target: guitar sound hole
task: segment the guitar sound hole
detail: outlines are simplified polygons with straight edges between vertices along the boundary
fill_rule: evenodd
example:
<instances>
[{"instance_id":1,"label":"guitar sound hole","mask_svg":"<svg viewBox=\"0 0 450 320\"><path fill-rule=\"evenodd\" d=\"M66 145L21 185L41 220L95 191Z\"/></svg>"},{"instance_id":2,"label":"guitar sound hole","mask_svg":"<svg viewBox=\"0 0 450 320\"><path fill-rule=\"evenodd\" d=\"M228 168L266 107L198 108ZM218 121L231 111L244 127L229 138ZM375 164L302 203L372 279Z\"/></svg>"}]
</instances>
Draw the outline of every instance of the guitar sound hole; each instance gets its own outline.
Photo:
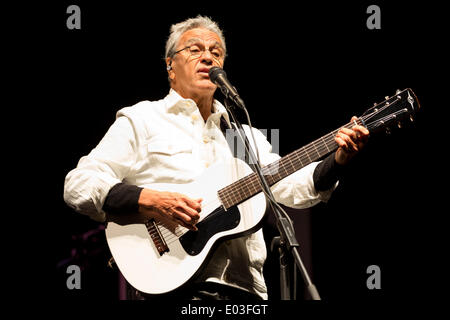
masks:
<instances>
[{"instance_id":1,"label":"guitar sound hole","mask_svg":"<svg viewBox=\"0 0 450 320\"><path fill-rule=\"evenodd\" d=\"M212 212L203 220L197 224L198 231L189 231L179 239L182 246L187 253L194 256L200 253L210 238L217 233L235 228L239 224L241 216L238 207L234 206L225 211L223 207L219 207Z\"/></svg>"}]
</instances>

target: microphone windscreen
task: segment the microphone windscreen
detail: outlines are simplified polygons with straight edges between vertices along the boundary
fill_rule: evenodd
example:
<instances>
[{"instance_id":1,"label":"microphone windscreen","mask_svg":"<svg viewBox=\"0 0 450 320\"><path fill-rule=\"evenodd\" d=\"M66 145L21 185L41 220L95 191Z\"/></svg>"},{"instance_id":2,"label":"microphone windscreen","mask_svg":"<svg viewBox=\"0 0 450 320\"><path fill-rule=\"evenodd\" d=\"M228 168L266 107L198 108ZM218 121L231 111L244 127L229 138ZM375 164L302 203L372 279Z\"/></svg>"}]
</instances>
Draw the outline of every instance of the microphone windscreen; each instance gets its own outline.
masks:
<instances>
[{"instance_id":1,"label":"microphone windscreen","mask_svg":"<svg viewBox=\"0 0 450 320\"><path fill-rule=\"evenodd\" d=\"M215 83L217 78L220 74L223 74L226 78L226 73L222 68L218 67L211 67L209 71L209 77L212 82Z\"/></svg>"}]
</instances>

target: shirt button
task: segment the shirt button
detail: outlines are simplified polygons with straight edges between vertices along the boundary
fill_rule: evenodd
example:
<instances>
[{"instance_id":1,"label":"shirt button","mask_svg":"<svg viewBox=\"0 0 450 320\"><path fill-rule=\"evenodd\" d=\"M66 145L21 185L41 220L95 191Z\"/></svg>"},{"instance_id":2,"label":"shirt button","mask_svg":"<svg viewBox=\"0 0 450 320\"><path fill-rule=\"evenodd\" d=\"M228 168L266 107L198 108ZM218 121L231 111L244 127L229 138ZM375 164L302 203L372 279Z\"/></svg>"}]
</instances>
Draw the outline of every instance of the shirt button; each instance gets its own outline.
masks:
<instances>
[{"instance_id":1,"label":"shirt button","mask_svg":"<svg viewBox=\"0 0 450 320\"><path fill-rule=\"evenodd\" d=\"M203 136L203 141L205 144L209 142L209 138L205 136L204 138Z\"/></svg>"},{"instance_id":2,"label":"shirt button","mask_svg":"<svg viewBox=\"0 0 450 320\"><path fill-rule=\"evenodd\" d=\"M198 115L196 114L192 114L191 116L192 120L196 121L198 119Z\"/></svg>"}]
</instances>

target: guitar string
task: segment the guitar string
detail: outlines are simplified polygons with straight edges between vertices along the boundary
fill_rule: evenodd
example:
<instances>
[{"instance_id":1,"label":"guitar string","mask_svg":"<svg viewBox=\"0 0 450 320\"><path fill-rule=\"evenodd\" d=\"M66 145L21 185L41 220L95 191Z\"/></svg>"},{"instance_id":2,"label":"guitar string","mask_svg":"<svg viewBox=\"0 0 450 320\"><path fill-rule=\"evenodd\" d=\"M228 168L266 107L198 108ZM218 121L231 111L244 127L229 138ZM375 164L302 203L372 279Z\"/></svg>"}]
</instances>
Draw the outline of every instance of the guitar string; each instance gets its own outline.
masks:
<instances>
[{"instance_id":1,"label":"guitar string","mask_svg":"<svg viewBox=\"0 0 450 320\"><path fill-rule=\"evenodd\" d=\"M172 243L177 240L183 235L190 230L188 229L183 227L181 227L185 229L182 231L180 230L177 234L176 230L174 233L166 228L163 223L158 223L158 225L163 227L167 230L160 230L160 231L163 235L165 241L167 245ZM328 151L330 150L327 145L325 148L323 147L318 148L311 145L302 148L305 152L310 151L310 152L314 149L316 149L316 152L323 152L326 148ZM336 132L340 129L336 130L330 134L334 137L335 132ZM228 192L231 190L235 189L239 186L234 187L236 188L228 188ZM354 124L355 123L350 123L345 126L353 126ZM325 138L323 137L319 139L325 140L329 138L330 137ZM251 181L251 185L255 185L255 181ZM302 156L303 160L306 160L306 157L304 155ZM259 191L255 187L255 191ZM291 156L296 154L292 153ZM259 179L258 181L257 180L259 186ZM267 174L267 169L266 172Z\"/></svg>"},{"instance_id":2,"label":"guitar string","mask_svg":"<svg viewBox=\"0 0 450 320\"><path fill-rule=\"evenodd\" d=\"M276 164L279 168L279 163L281 163L281 167L288 175L300 169L292 165L291 157L297 157L304 167L302 160L305 160L305 155L300 155L299 152L303 150L310 161L304 161L308 164L313 162L308 153L315 150L319 156L319 158L328 152L332 152L328 146L331 142L333 144L332 149L335 149L334 138L335 134L341 129L336 129L330 133L316 140L304 147L299 149L296 151L285 157L284 163L277 161L263 168L263 174L272 169ZM393 106L401 100L399 95L396 100L388 104L383 105L378 109L367 115L364 115L357 119L357 124L361 125L363 121L366 122L376 115L388 108ZM233 195L237 193L238 189L242 189L242 184L244 181L238 181L225 188L225 197L227 201L238 202L243 199L233 199ZM254 187L255 183L254 178L257 178L257 185L256 189L259 190L259 180L255 174L250 176L245 180L249 180L246 185L250 184ZM285 164L290 160L292 170L288 171ZM378 122L388 119L393 116L391 114L376 121ZM344 127L351 128L355 122L351 122L343 126ZM395 111L393 114L400 114L404 111ZM322 140L322 143L317 147L318 140ZM372 124L366 124L366 126L370 125L372 127L376 126ZM382 104L379 104L374 107L378 107ZM245 195L244 198L249 196Z\"/></svg>"},{"instance_id":3,"label":"guitar string","mask_svg":"<svg viewBox=\"0 0 450 320\"><path fill-rule=\"evenodd\" d=\"M170 223L176 224L175 227L176 228L168 226L168 224L162 221L157 221L156 224L159 229L161 234L164 238L165 239L171 239L169 238L174 237L178 238L185 234L186 232L190 231L189 229L184 227L176 222L172 222ZM182 228L181 230L178 228ZM219 206L219 204L216 205Z\"/></svg>"},{"instance_id":4,"label":"guitar string","mask_svg":"<svg viewBox=\"0 0 450 320\"><path fill-rule=\"evenodd\" d=\"M170 231L169 229L165 227L163 223L158 223L158 225L163 227L166 228L162 230L160 229L161 234L163 238L162 241L164 241L167 246L171 245L175 242L179 241L179 238L191 230L181 226L178 228L183 228L180 230L175 230L175 232ZM374 125L369 125L372 126Z\"/></svg>"},{"instance_id":5,"label":"guitar string","mask_svg":"<svg viewBox=\"0 0 450 320\"><path fill-rule=\"evenodd\" d=\"M169 227L165 222L159 220L155 224L159 227L165 228L161 230L160 231L164 238L165 236L169 237L173 236L180 237L188 231L189 231L189 229L182 226L183 225L178 225L177 222L170 222L176 224L175 229L174 231L170 231L174 229L173 227ZM217 204L213 207L216 208L221 204L216 201L218 200L214 200L209 202L212 204L216 203ZM203 206L203 210L207 208L207 206ZM178 228L184 228L181 230L175 230Z\"/></svg>"},{"instance_id":6,"label":"guitar string","mask_svg":"<svg viewBox=\"0 0 450 320\"><path fill-rule=\"evenodd\" d=\"M330 151L327 144L331 142L332 141L325 141L330 139L329 138L328 136L333 136L333 139L335 134L339 129L338 129L327 135L318 139L312 143L310 144L313 144L319 140L322 140L325 147L321 146L317 147L313 146L310 145L300 149L304 149L304 151L312 151L314 148L320 157L320 153L325 151L325 148L329 153ZM170 236L179 237L186 233L189 229L182 227L186 230L176 232L178 231L173 232L162 223L158 221L157 225L165 228L166 232L163 231L165 230L160 230L163 234L164 237L169 237L166 239L170 240ZM344 127L353 126L355 122L351 122L344 126ZM235 188L229 188L228 192L229 191L238 188L237 184ZM251 181L250 184L253 185L255 181ZM287 174L291 171L288 171L284 168ZM303 155L302 157L304 161L305 156ZM255 191L259 191L255 187ZM291 165L294 169L295 171L295 167ZM294 155L294 153L290 155ZM267 167L266 165L265 170ZM271 165L274 163L270 164ZM236 191L238 190L233 190Z\"/></svg>"},{"instance_id":7,"label":"guitar string","mask_svg":"<svg viewBox=\"0 0 450 320\"><path fill-rule=\"evenodd\" d=\"M158 225L159 231L160 229L161 234L164 238L165 239L169 239L173 237L179 238L180 237L189 231L191 231L189 229L184 227L181 225L176 225L176 229L167 226L164 222L159 222ZM182 228L181 230L179 229ZM170 231L173 230L175 231Z\"/></svg>"},{"instance_id":8,"label":"guitar string","mask_svg":"<svg viewBox=\"0 0 450 320\"><path fill-rule=\"evenodd\" d=\"M310 153L314 148L319 155L327 149L327 152L331 152L328 146L329 142L334 142L334 137L336 133L340 129L336 129L327 135L316 140L302 148L298 149ZM226 199L227 193L231 193L232 194L238 191L242 190L242 184L249 186L244 179L240 179L221 190L226 191L224 195ZM383 105L380 109L369 114L361 117L365 122L374 116L388 107L391 106L399 101L399 98L389 105ZM280 167L278 160L274 162L263 168L263 172L267 174L267 171L272 171L274 166ZM254 188L256 193L259 189L259 182L257 186L254 185L254 181L249 181ZM286 157L286 160L289 160L291 164L292 162L289 156L300 156L294 152ZM350 122L342 127L352 127L355 122ZM317 149L316 145L319 140L322 140L322 144ZM302 155L301 155L299 159L302 163L306 155ZM247 178L246 180L250 180L255 177L251 175L243 178ZM287 172L285 173L291 174L286 170L286 166L280 166ZM324 139L329 139L331 135L332 141L324 141ZM357 121L358 124L362 124L362 122L359 118ZM297 171L294 166L290 166L294 168L294 171ZM306 156L309 158L307 154Z\"/></svg>"},{"instance_id":9,"label":"guitar string","mask_svg":"<svg viewBox=\"0 0 450 320\"><path fill-rule=\"evenodd\" d=\"M231 193L235 192L240 188L239 184L246 183L244 184L248 184L250 183L253 187L254 185L253 181L259 181L256 176L257 175L253 173L248 176L240 179L236 181L232 184L222 189L224 192L225 196L227 196L227 194L231 192ZM281 159L279 159L274 162L262 168L263 174L267 175L268 171L273 171L274 166L275 167L283 167L282 164ZM307 152L312 150L315 147L311 146L306 146L303 148L299 149L299 150L303 149ZM285 157L290 160L290 157L295 156L294 152L290 154ZM257 190L260 188L256 188ZM259 182L258 185L259 187Z\"/></svg>"},{"instance_id":10,"label":"guitar string","mask_svg":"<svg viewBox=\"0 0 450 320\"><path fill-rule=\"evenodd\" d=\"M235 192L239 191L242 187L242 183L246 181L241 179L240 183L232 183L235 185L231 188L225 188L218 191L224 191L222 197L223 197L225 201L224 202L231 200L233 200L232 197L226 195L231 192ZM244 185L249 185L253 187L252 189L254 189L253 194L257 194L260 190L259 185L256 180L252 179L251 175L249 175L246 180L249 180L248 183L244 183ZM270 172L274 166L273 163L265 167L263 170L266 174L269 168ZM306 152L307 150L315 148L312 146L305 146L304 148ZM166 229L170 229L166 227L161 223L157 223L157 225L165 227ZM172 235L174 234L172 231L168 230L168 232ZM185 233L181 232L179 233L183 234ZM163 234L167 236L167 233ZM283 167L285 171L287 170ZM246 188L249 189L250 191L250 188ZM188 230L190 229L185 229ZM176 236L176 231L175 233Z\"/></svg>"},{"instance_id":11,"label":"guitar string","mask_svg":"<svg viewBox=\"0 0 450 320\"><path fill-rule=\"evenodd\" d=\"M175 232L170 231L175 228L173 228L166 225L168 224L160 220L159 219L156 223L158 227L162 227L166 230L160 230L160 231L164 236L168 235L169 236L174 235L179 237L188 231L189 231L189 229L184 227L181 225L178 226L184 229L182 230L175 230ZM220 206L221 204L219 200L220 199L213 199L206 204L202 204L202 210L206 209L209 207L216 208ZM178 222L174 222L172 223L176 223ZM202 221L201 219L200 222Z\"/></svg>"},{"instance_id":12,"label":"guitar string","mask_svg":"<svg viewBox=\"0 0 450 320\"><path fill-rule=\"evenodd\" d=\"M305 152L311 152L315 149L320 158L322 152L331 152L328 146L329 142L334 142L334 135L341 129L336 129L330 133L297 150L298 151L302 150ZM255 185L253 178L251 174L246 177L240 179L228 186L218 191L227 191L223 193L226 199L233 201L233 197L226 197L232 191L236 192L238 189L242 189L242 183L246 180L250 180L249 183L244 184L250 192L249 184L255 188L256 194L259 189ZM163 236L167 244L173 243L172 239L176 240L190 230L181 226L184 230L175 231L173 232L162 223L157 221L157 226L161 226L165 228L166 232ZM388 107L398 102L400 98L390 104L386 104L380 108L380 109L365 116L360 117L357 122L358 124L362 124L361 117L365 122ZM289 160L294 171L293 172L297 171L292 164L291 157L295 156L301 160L299 161L303 164L302 159L305 160L305 155L298 155L298 152L294 152L285 157L285 164ZM267 173L272 171L275 165L279 166L280 159L263 168L263 173ZM387 119L392 118L392 114L377 120L378 123ZM375 127L377 123L365 124L368 129ZM342 127L353 127L354 122L350 122ZM287 175L292 174L286 170L286 166L282 162L282 167L285 171ZM320 139L322 143L317 148L316 144ZM404 113L400 110L394 113L394 115ZM306 155L311 163L313 162L307 153ZM256 181L259 187L259 179ZM333 140L329 140L331 136ZM164 230L160 230L161 234Z\"/></svg>"},{"instance_id":13,"label":"guitar string","mask_svg":"<svg viewBox=\"0 0 450 320\"><path fill-rule=\"evenodd\" d=\"M306 152L311 152L314 148L320 157L321 153L332 152L328 146L332 142L334 146L331 148L334 149L335 148L334 139L335 133L340 130L338 128L329 134L316 140L308 145L298 150ZM236 191L242 190L242 184L249 185L253 186L256 192L260 190L259 188L259 178L256 182L254 175L249 175L244 179L238 180L230 186L228 186L223 189L225 198L225 202L235 202L232 196L227 195L232 194L238 193ZM283 169L288 175L298 170L292 163L291 158L296 156L303 166L303 161L301 160L306 160L304 155L299 155L298 152L295 152L285 157L285 163L289 162L292 164L289 166L295 170L287 170L285 165L277 165ZM263 168L263 172L268 173L266 172L271 171L274 166L274 162ZM375 115L372 113L361 117L363 120L367 121L367 119L371 118ZM343 126L348 128L353 126L355 122L351 122ZM319 140L322 140L322 144L317 147L316 145ZM382 107L379 111L373 113L380 113L386 107ZM362 124L361 118L357 120L357 124ZM253 196L252 194L248 194L243 197ZM372 124L367 124L371 127L375 126ZM390 116L382 118L383 119L387 118ZM257 185L255 188L255 181ZM304 161L307 163L309 161Z\"/></svg>"},{"instance_id":14,"label":"guitar string","mask_svg":"<svg viewBox=\"0 0 450 320\"><path fill-rule=\"evenodd\" d=\"M281 159L279 159L262 168L263 174L267 175L268 173L273 172L274 168L280 168L286 169L282 165L283 163ZM239 183L244 183L249 182L248 180L253 178L257 176L254 173L242 179L238 180L234 183L222 189L222 190L226 192L229 191L236 191L236 188ZM304 149L306 152L310 151L315 147L311 146L307 146L299 150ZM292 153L288 155L284 158L290 160L290 157L294 156L296 154Z\"/></svg>"},{"instance_id":15,"label":"guitar string","mask_svg":"<svg viewBox=\"0 0 450 320\"><path fill-rule=\"evenodd\" d=\"M176 240L189 231L189 229L185 228L180 225L175 228L179 229L173 232L163 224L160 224L158 227L162 237L164 238L162 239L166 244L170 244L171 242L171 240ZM178 228L183 228L186 230L181 230Z\"/></svg>"},{"instance_id":16,"label":"guitar string","mask_svg":"<svg viewBox=\"0 0 450 320\"><path fill-rule=\"evenodd\" d=\"M320 152L328 151L330 150L327 145L325 147L321 146L319 148L314 146L313 144L318 141L321 140L329 139L329 137L323 137L318 139L312 143L300 149L301 151L302 149L306 152L311 152L314 148L320 157ZM164 230L160 230L164 237L168 237L169 240L171 236L179 237L185 233L185 232L173 232L162 223L158 221L157 225L166 228L166 233ZM221 189L227 189L225 195L226 200L234 200L233 197L227 196L227 193L230 194L230 192L236 192L242 188L242 182L246 181L241 179L240 183L233 183L234 187ZM255 190L255 195L260 190L259 186L259 180L257 181L253 179L252 175L243 178L248 178L245 180L250 180L249 182L243 184L253 186ZM274 162L263 168L263 173L267 173L267 171L272 171L273 166ZM286 170L285 166L281 165L281 166L285 171L288 176L292 172ZM352 122L344 126L353 126L355 122ZM334 132L328 135L334 136ZM305 154L301 157L305 160ZM290 156L296 155L293 152ZM185 228L186 232L190 230ZM288 158L291 163L293 162ZM328 142L322 142L326 144ZM257 184L255 187L255 181Z\"/></svg>"},{"instance_id":17,"label":"guitar string","mask_svg":"<svg viewBox=\"0 0 450 320\"><path fill-rule=\"evenodd\" d=\"M157 225L167 230L160 230L160 231L164 239L167 244L171 243L171 239L177 239L186 233L189 229L182 227L185 230L172 232L169 227L168 229L162 222L157 222ZM317 148L317 147L310 145L319 140L324 140L330 137L325 138L323 137L318 139L312 143L300 149L302 149L306 152L310 151L311 152L314 148L319 155L320 156L319 152L323 152L326 148L329 152L328 146L324 147ZM257 181L251 181L253 179L246 179L250 181L247 185L249 184L255 187L255 194L258 193L258 189L255 185L255 182L257 182L259 187L259 180ZM240 186L237 183L234 188L228 188L227 193L234 189L235 193ZM355 124L352 122L344 126L352 126ZM263 170L265 169L272 169L267 166L262 170L267 172L269 170ZM227 197L225 193L225 197L230 201L230 197ZM290 171L289 172L284 168L288 176ZM334 131L330 135L334 136ZM302 157L305 158L304 154ZM273 168L273 162L272 164L271 164ZM336 132L340 129L337 129ZM291 156L295 154L293 153ZM252 175L246 176L248 177Z\"/></svg>"},{"instance_id":18,"label":"guitar string","mask_svg":"<svg viewBox=\"0 0 450 320\"><path fill-rule=\"evenodd\" d=\"M311 153L314 149L320 156L324 156L317 152L324 152L325 150L329 151L330 149L328 146L330 142L334 142L334 136L338 129L323 137L316 140L304 147L297 150L285 157L285 160L282 161L278 160L274 162L263 168L263 174L267 175L272 169L275 165L284 169L287 175L291 174L299 169L294 168L294 171L286 169L286 165L282 162L287 162L288 159L292 164L291 158L295 157L303 164L304 161L307 164L312 163L311 159L307 153ZM226 199L235 202L233 198L233 194L236 194L242 183L246 183L256 187L255 188L258 192L260 189L259 180L255 173L237 181L231 185L226 187L223 189L224 193ZM318 147L315 146L320 139L325 146L325 148L323 145ZM352 122L343 127L353 126L355 124ZM326 139L330 141L324 143L323 141ZM299 154L300 151L307 154ZM330 140L330 135L333 138Z\"/></svg>"},{"instance_id":19,"label":"guitar string","mask_svg":"<svg viewBox=\"0 0 450 320\"><path fill-rule=\"evenodd\" d=\"M394 105L402 100L401 98L397 98L397 99L390 103L384 103L382 106L381 103L373 107L375 109L377 109L377 111L374 111L365 116L366 117L364 121L370 120L371 118L375 116L379 113L390 107L394 106ZM380 106L381 104L381 108ZM379 121L378 119L377 121Z\"/></svg>"},{"instance_id":20,"label":"guitar string","mask_svg":"<svg viewBox=\"0 0 450 320\"><path fill-rule=\"evenodd\" d=\"M179 238L190 230L181 226L179 226L185 230L181 230L173 232L168 229L167 228L165 233L163 229L159 231L162 233L164 232L164 235L162 240L166 243L167 246L179 240ZM376 126L376 124L369 124L368 126L372 127ZM389 116L386 116L381 119L385 120L389 118ZM159 225L164 227L164 226L161 222Z\"/></svg>"},{"instance_id":21,"label":"guitar string","mask_svg":"<svg viewBox=\"0 0 450 320\"><path fill-rule=\"evenodd\" d=\"M308 164L313 162L308 153L311 153L314 149L320 158L323 154L331 151L327 144L333 143L332 150L335 150L334 137L339 130L338 128L332 132L318 139L298 150L299 151L303 150L304 154L299 155L299 152L294 152L286 157L284 163L280 161L274 162L263 168L263 175L273 176L280 173L279 172L269 175L268 172L272 172L274 167L281 168L285 171L286 176L298 170L292 163L292 157L296 157L304 167L302 160L306 160L305 155L310 159L304 162ZM227 202L231 200L232 203L240 200L239 198L233 199L234 194L243 189L243 184L249 192L244 192L244 197L251 197L253 192L254 195L260 190L259 179L256 181L254 176L251 174L234 182L230 185L220 190L222 193L223 201ZM398 102L399 98L391 103L383 106L378 110L367 115L361 117L365 122L388 107ZM161 223L157 223L157 225L164 227L169 235L167 239L170 240L170 235L173 235L176 239L190 230L183 227L184 230L177 233L175 229L173 233ZM342 127L352 127L354 123L353 121ZM289 161L291 169L287 170L285 164ZM356 124L362 124L362 120L358 119ZM375 127L375 124L368 124L367 127ZM320 139L322 143L317 148L317 143ZM391 116L386 116L381 119L387 119ZM250 185L254 191L250 190ZM330 141L331 136L333 139Z\"/></svg>"}]
</instances>

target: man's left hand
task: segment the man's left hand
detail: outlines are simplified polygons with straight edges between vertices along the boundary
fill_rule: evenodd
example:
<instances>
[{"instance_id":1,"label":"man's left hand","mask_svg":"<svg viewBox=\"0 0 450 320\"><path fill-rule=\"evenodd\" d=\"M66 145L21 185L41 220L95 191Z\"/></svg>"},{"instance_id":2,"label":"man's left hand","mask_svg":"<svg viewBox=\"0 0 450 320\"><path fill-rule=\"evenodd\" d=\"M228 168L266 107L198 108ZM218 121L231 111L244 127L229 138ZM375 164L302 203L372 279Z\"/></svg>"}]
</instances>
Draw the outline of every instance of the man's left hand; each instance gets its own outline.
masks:
<instances>
[{"instance_id":1,"label":"man's left hand","mask_svg":"<svg viewBox=\"0 0 450 320\"><path fill-rule=\"evenodd\" d=\"M364 146L367 142L369 137L369 131L364 127L360 125L355 124L352 128L353 129L343 128L340 129L335 137L335 140L339 147L335 154L335 159L338 164L343 165L347 164ZM358 119L355 115L350 121L354 122Z\"/></svg>"}]
</instances>

